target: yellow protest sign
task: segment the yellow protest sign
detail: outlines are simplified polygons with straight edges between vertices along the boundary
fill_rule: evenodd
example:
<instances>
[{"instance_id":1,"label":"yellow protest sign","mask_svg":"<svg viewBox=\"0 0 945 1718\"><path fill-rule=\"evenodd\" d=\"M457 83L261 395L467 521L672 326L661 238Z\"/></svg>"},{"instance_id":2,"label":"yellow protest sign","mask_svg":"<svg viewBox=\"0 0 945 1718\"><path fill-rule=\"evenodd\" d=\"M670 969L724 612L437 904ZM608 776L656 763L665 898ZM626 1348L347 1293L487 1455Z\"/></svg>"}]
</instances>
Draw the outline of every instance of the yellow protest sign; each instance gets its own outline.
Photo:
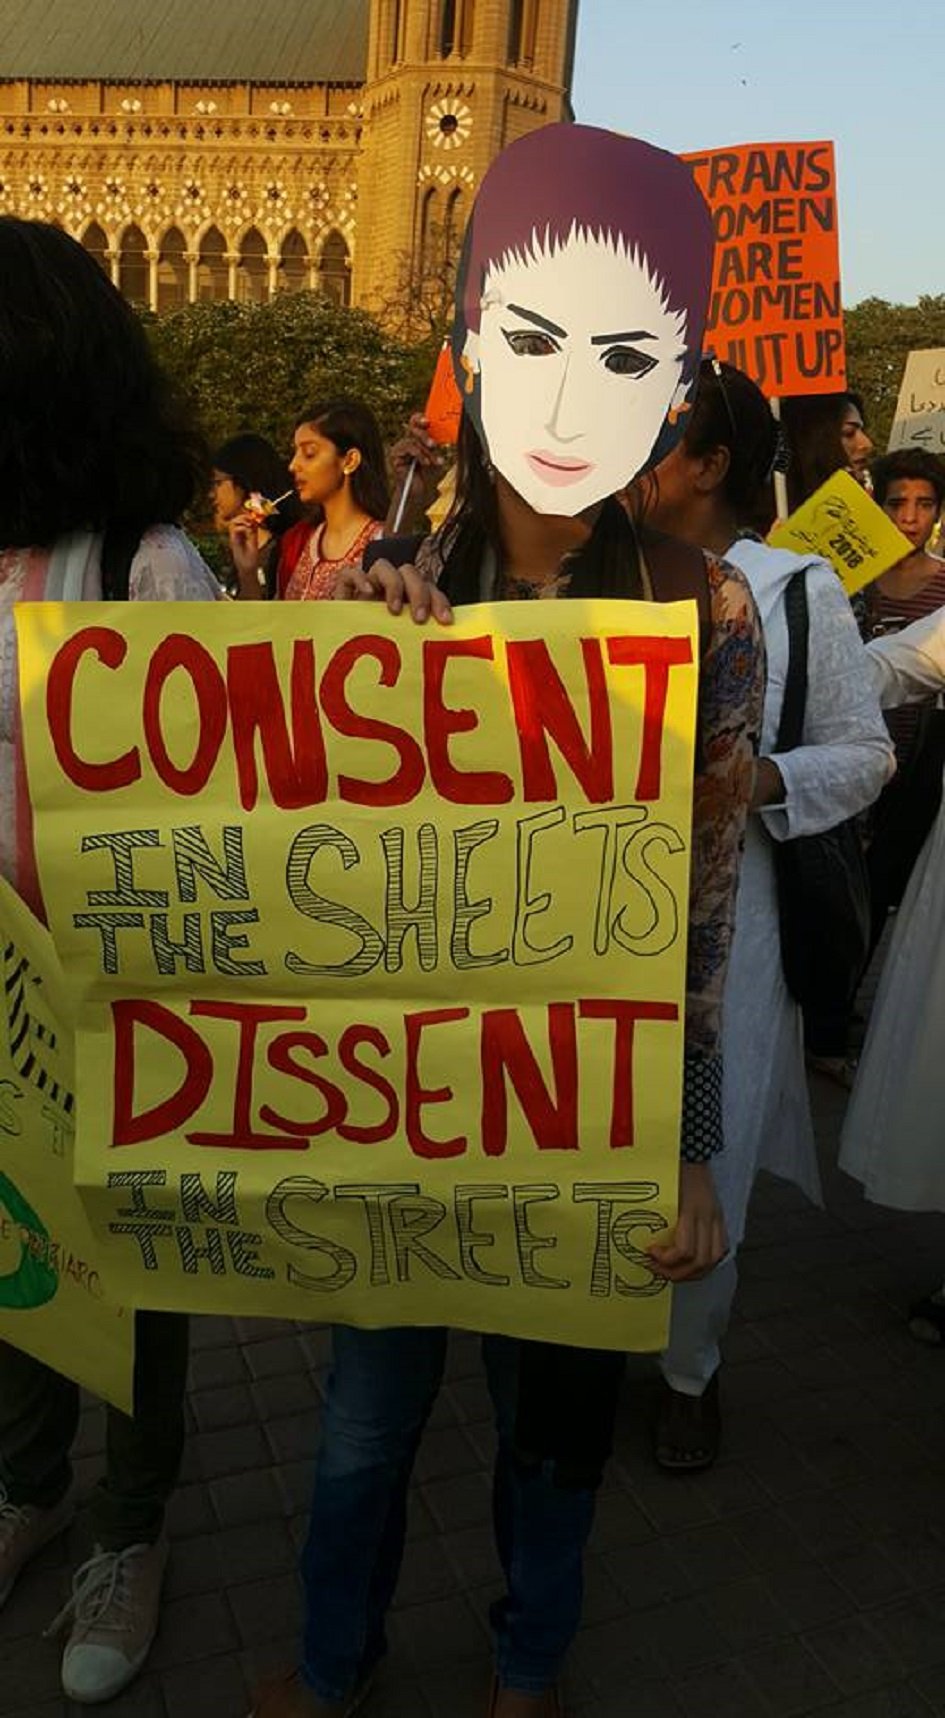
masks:
<instances>
[{"instance_id":1,"label":"yellow protest sign","mask_svg":"<svg viewBox=\"0 0 945 1718\"><path fill-rule=\"evenodd\" d=\"M849 595L853 595L914 551L909 541L860 484L847 471L838 471L810 496L793 514L773 527L767 540L775 547L819 555L833 565Z\"/></svg>"},{"instance_id":2,"label":"yellow protest sign","mask_svg":"<svg viewBox=\"0 0 945 1718\"><path fill-rule=\"evenodd\" d=\"M112 1294L128 1304L340 1320L372 1326L436 1323L603 1346L653 1348L663 1344L669 1298L644 1249L674 1218L678 1163L691 796L698 651L694 606L570 601L469 608L446 630L343 605L25 605L17 610L25 740L41 880L78 1024L77 1172Z\"/></svg>"},{"instance_id":3,"label":"yellow protest sign","mask_svg":"<svg viewBox=\"0 0 945 1718\"><path fill-rule=\"evenodd\" d=\"M0 945L3 967L3 1009L0 1024L0 1336L130 1413L133 1370L133 1317L105 1303L97 1250L85 1212L73 1183L74 1108L72 1043L58 963L50 937L8 885L0 879Z\"/></svg>"}]
</instances>

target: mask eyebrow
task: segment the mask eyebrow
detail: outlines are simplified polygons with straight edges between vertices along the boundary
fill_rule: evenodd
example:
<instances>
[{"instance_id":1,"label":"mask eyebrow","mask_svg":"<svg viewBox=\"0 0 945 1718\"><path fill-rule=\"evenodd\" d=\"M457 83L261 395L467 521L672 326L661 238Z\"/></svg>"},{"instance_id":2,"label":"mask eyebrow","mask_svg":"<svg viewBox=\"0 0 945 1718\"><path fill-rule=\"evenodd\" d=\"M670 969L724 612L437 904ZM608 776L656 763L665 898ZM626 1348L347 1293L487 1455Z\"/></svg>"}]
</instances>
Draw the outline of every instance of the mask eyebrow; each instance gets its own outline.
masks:
<instances>
[{"instance_id":1,"label":"mask eyebrow","mask_svg":"<svg viewBox=\"0 0 945 1718\"><path fill-rule=\"evenodd\" d=\"M567 338L567 331L548 319L535 312L511 303L507 308L519 317L532 323L549 334L563 338Z\"/></svg>"},{"instance_id":2,"label":"mask eyebrow","mask_svg":"<svg viewBox=\"0 0 945 1718\"><path fill-rule=\"evenodd\" d=\"M653 340L657 338L653 333L643 330L637 330L608 334L603 334L591 337L590 344L595 346L621 342L644 340Z\"/></svg>"}]
</instances>

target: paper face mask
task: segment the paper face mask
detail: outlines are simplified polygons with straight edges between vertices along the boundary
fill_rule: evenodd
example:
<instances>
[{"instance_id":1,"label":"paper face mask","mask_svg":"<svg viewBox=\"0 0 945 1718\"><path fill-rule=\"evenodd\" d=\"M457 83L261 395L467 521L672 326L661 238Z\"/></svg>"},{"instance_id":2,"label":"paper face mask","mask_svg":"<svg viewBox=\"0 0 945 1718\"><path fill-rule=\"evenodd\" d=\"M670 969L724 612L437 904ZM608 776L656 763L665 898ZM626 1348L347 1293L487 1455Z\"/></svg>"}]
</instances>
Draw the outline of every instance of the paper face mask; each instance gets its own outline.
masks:
<instances>
[{"instance_id":1,"label":"paper face mask","mask_svg":"<svg viewBox=\"0 0 945 1718\"><path fill-rule=\"evenodd\" d=\"M458 384L490 462L537 512L574 515L623 487L638 473L665 456L682 434L688 401L696 383L712 256L710 216L685 163L640 141L586 127L563 125L543 128L512 145L493 163L480 188L468 227L459 275L452 349Z\"/></svg>"}]
</instances>

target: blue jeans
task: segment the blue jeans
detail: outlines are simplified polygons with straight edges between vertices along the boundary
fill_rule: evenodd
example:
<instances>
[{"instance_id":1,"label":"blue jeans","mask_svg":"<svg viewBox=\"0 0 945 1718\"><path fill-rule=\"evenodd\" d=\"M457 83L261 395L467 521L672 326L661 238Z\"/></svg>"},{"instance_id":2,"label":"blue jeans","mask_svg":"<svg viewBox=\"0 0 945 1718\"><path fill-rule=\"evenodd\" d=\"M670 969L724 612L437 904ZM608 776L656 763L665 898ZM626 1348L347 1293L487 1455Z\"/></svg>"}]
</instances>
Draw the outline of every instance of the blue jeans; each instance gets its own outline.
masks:
<instances>
[{"instance_id":1,"label":"blue jeans","mask_svg":"<svg viewBox=\"0 0 945 1718\"><path fill-rule=\"evenodd\" d=\"M334 1331L334 1368L330 1379L303 1570L306 1604L303 1677L321 1698L341 1701L385 1648L384 1619L396 1586L404 1547L408 1485L418 1445L442 1379L447 1339L445 1330L408 1328L370 1331L338 1326ZM494 1526L507 1592L493 1608L498 1676L503 1686L537 1694L554 1682L579 1622L583 1595L583 1552L593 1519L594 1490L556 1484L552 1464L524 1465L512 1451L517 1399L519 1342L511 1338L484 1336L483 1353L499 1436L493 1487Z\"/></svg>"}]
</instances>

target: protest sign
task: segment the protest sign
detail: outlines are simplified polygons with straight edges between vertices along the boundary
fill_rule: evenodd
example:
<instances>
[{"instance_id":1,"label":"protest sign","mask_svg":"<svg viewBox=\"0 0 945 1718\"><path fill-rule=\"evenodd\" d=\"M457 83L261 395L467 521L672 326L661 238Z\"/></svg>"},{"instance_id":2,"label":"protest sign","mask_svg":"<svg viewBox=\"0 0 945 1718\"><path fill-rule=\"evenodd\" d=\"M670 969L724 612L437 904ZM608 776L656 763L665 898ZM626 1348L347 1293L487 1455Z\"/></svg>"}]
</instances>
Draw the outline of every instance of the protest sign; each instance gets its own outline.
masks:
<instances>
[{"instance_id":1,"label":"protest sign","mask_svg":"<svg viewBox=\"0 0 945 1718\"><path fill-rule=\"evenodd\" d=\"M938 455L945 455L945 348L909 352L907 358L888 446L889 452L906 447L917 447Z\"/></svg>"},{"instance_id":2,"label":"protest sign","mask_svg":"<svg viewBox=\"0 0 945 1718\"><path fill-rule=\"evenodd\" d=\"M441 446L455 446L458 440L459 430L462 413L462 399L455 380L449 342L445 340L439 354L424 411L430 437Z\"/></svg>"},{"instance_id":3,"label":"protest sign","mask_svg":"<svg viewBox=\"0 0 945 1718\"><path fill-rule=\"evenodd\" d=\"M124 1409L131 1410L133 1365L133 1318L106 1303L89 1221L73 1184L74 1109L72 1044L60 971L51 938L7 884L0 879L0 945L3 967L3 1011L0 1026L0 1337Z\"/></svg>"},{"instance_id":4,"label":"protest sign","mask_svg":"<svg viewBox=\"0 0 945 1718\"><path fill-rule=\"evenodd\" d=\"M769 397L842 391L846 384L845 351L840 286L836 184L833 144L828 142L745 145L684 155L711 210L716 246L705 346L713 355L746 371Z\"/></svg>"},{"instance_id":5,"label":"protest sign","mask_svg":"<svg viewBox=\"0 0 945 1718\"><path fill-rule=\"evenodd\" d=\"M864 587L914 551L911 543L849 472L838 471L810 496L790 517L774 526L767 539L773 547L820 555L832 565L850 596Z\"/></svg>"},{"instance_id":6,"label":"protest sign","mask_svg":"<svg viewBox=\"0 0 945 1718\"><path fill-rule=\"evenodd\" d=\"M378 611L319 605L316 646L306 605L22 605L17 609L25 740L41 881L78 1019L78 1175L112 1293L130 1304L349 1321L370 1326L438 1323L602 1346L655 1348L664 1342L669 1297L644 1248L673 1222L677 1182L697 648L695 606L570 601L473 607L449 629L422 629Z\"/></svg>"}]
</instances>

